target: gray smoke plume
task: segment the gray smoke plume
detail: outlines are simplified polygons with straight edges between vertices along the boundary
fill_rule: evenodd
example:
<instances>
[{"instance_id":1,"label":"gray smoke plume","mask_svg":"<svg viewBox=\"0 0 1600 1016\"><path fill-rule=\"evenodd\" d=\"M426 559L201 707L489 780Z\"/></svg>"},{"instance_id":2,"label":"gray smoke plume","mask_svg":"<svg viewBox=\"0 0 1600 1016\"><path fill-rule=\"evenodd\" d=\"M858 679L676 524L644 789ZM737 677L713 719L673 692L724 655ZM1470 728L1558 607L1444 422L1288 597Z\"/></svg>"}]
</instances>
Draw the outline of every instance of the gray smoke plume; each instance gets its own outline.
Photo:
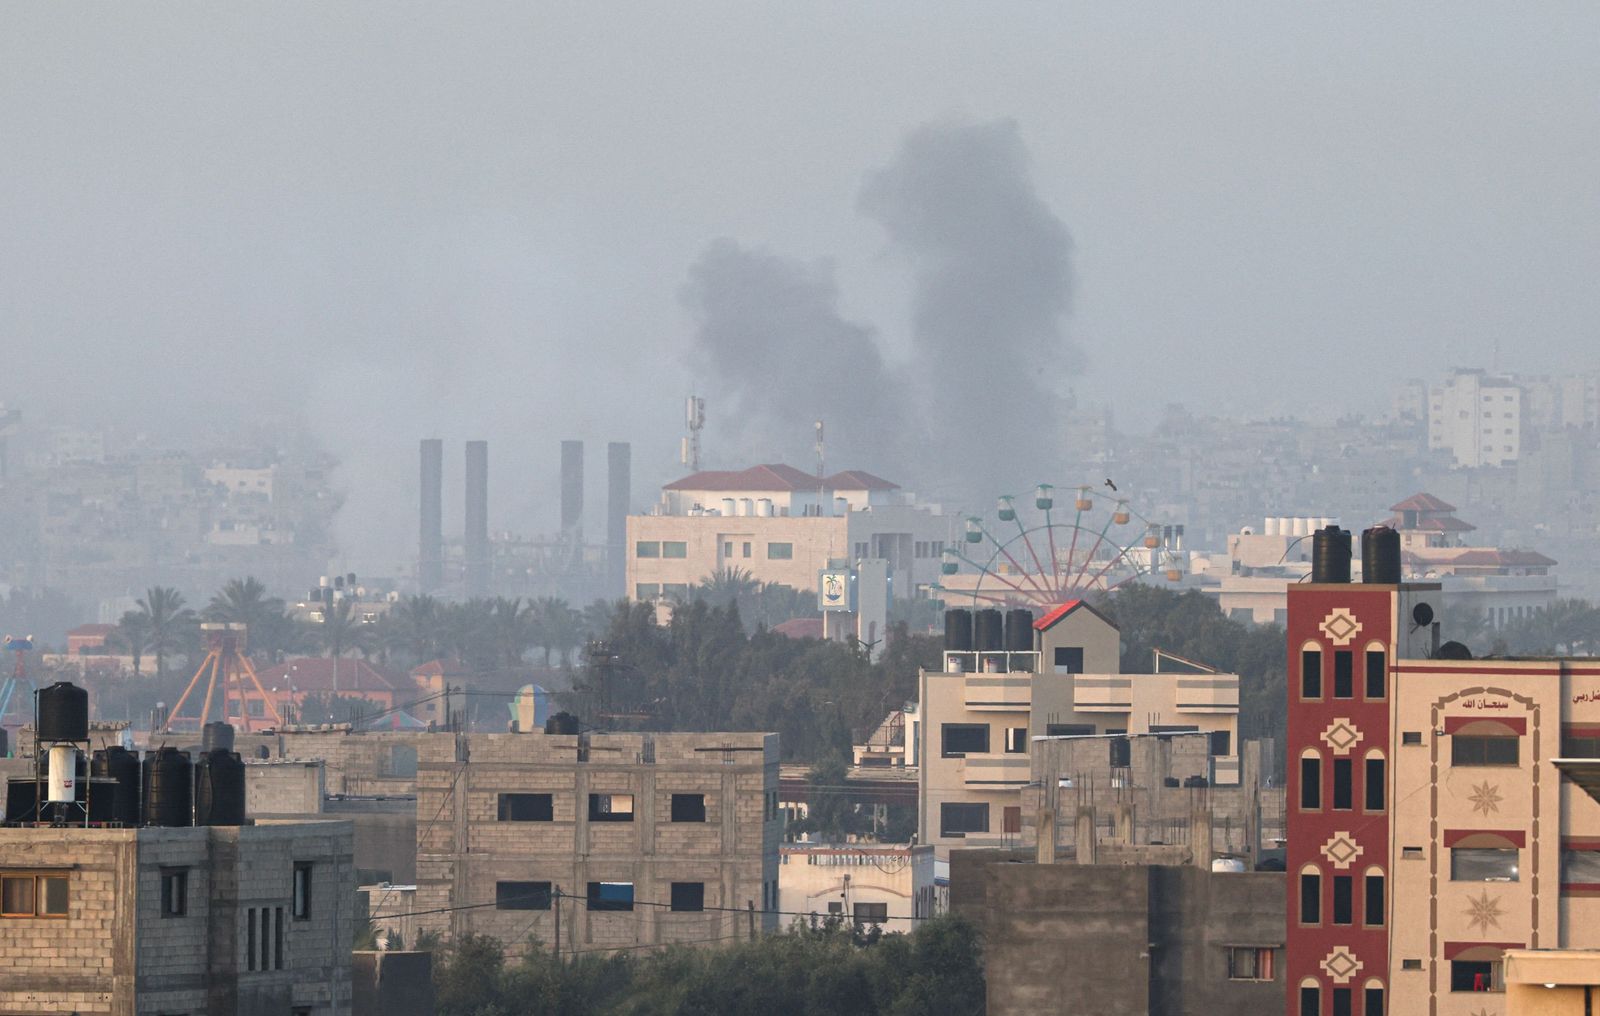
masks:
<instances>
[{"instance_id":1,"label":"gray smoke plume","mask_svg":"<svg viewBox=\"0 0 1600 1016\"><path fill-rule=\"evenodd\" d=\"M1065 226L1038 195L1029 171L1026 148L1014 120L971 125L925 125L910 133L889 166L869 176L859 198L859 209L884 227L893 250L905 259L914 274L913 347L918 394L928 413L927 450L925 486L960 496L1011 492L1058 475L1061 389L1051 381L1084 369L1082 352L1063 335L1062 320L1071 305L1071 239Z\"/></svg>"},{"instance_id":2,"label":"gray smoke plume","mask_svg":"<svg viewBox=\"0 0 1600 1016\"><path fill-rule=\"evenodd\" d=\"M709 465L722 467L779 461L810 471L815 465L813 423L825 421L829 471L856 467L881 472L900 483L907 483L897 437L905 427L903 385L884 362L871 328L842 318L831 265L823 262L809 264L721 239L710 243L691 269L681 297L697 324L689 359L697 377L707 384L712 407L708 422L718 453Z\"/></svg>"}]
</instances>

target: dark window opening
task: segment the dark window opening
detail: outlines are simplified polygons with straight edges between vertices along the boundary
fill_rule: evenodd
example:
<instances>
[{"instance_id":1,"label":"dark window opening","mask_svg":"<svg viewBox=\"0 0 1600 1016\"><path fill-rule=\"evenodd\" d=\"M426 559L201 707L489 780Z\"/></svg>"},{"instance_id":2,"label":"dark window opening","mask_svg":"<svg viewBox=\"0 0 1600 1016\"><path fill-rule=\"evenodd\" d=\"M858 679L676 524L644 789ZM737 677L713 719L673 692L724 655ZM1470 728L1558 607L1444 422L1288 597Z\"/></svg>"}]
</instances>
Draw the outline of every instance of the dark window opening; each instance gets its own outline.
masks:
<instances>
[{"instance_id":1,"label":"dark window opening","mask_svg":"<svg viewBox=\"0 0 1600 1016\"><path fill-rule=\"evenodd\" d=\"M1385 921L1385 878L1381 875L1369 875L1365 877L1364 890L1364 925L1376 927L1384 926Z\"/></svg>"},{"instance_id":2,"label":"dark window opening","mask_svg":"<svg viewBox=\"0 0 1600 1016\"><path fill-rule=\"evenodd\" d=\"M702 823L706 821L706 808L703 794L685 794L673 793L671 797L671 822L676 823Z\"/></svg>"},{"instance_id":3,"label":"dark window opening","mask_svg":"<svg viewBox=\"0 0 1600 1016\"><path fill-rule=\"evenodd\" d=\"M1385 1016L1384 1009L1384 992L1382 988L1370 987L1365 989L1364 998L1364 1011L1363 1016Z\"/></svg>"},{"instance_id":4,"label":"dark window opening","mask_svg":"<svg viewBox=\"0 0 1600 1016\"><path fill-rule=\"evenodd\" d=\"M1583 736L1563 734L1561 741L1561 755L1565 758L1572 758L1591 759L1600 758L1600 736Z\"/></svg>"},{"instance_id":5,"label":"dark window opening","mask_svg":"<svg viewBox=\"0 0 1600 1016\"><path fill-rule=\"evenodd\" d=\"M1301 667L1301 698L1306 699L1320 699L1322 695L1322 653L1318 650L1304 650L1302 654Z\"/></svg>"},{"instance_id":6,"label":"dark window opening","mask_svg":"<svg viewBox=\"0 0 1600 1016\"><path fill-rule=\"evenodd\" d=\"M537 911L550 910L552 903L551 883L547 881L502 881L495 884L495 909L500 910L516 910Z\"/></svg>"},{"instance_id":7,"label":"dark window opening","mask_svg":"<svg viewBox=\"0 0 1600 1016\"><path fill-rule=\"evenodd\" d=\"M869 925L882 925L888 921L887 903L858 902L853 905L853 913L854 923L859 927Z\"/></svg>"},{"instance_id":8,"label":"dark window opening","mask_svg":"<svg viewBox=\"0 0 1600 1016\"><path fill-rule=\"evenodd\" d=\"M957 837L972 833L987 833L989 829L989 806L985 803L951 803L947 802L940 805L940 836Z\"/></svg>"},{"instance_id":9,"label":"dark window opening","mask_svg":"<svg viewBox=\"0 0 1600 1016\"><path fill-rule=\"evenodd\" d=\"M1353 989L1346 987L1335 987L1332 992L1332 1016L1352 1016Z\"/></svg>"},{"instance_id":10,"label":"dark window opening","mask_svg":"<svg viewBox=\"0 0 1600 1016\"><path fill-rule=\"evenodd\" d=\"M1334 810L1351 810L1353 806L1353 760L1346 758L1336 758L1333 762L1333 802L1332 806Z\"/></svg>"},{"instance_id":11,"label":"dark window opening","mask_svg":"<svg viewBox=\"0 0 1600 1016\"><path fill-rule=\"evenodd\" d=\"M1300 1016L1322 1016L1320 1002L1320 990L1315 987L1301 987L1299 992L1300 1004Z\"/></svg>"},{"instance_id":12,"label":"dark window opening","mask_svg":"<svg viewBox=\"0 0 1600 1016\"><path fill-rule=\"evenodd\" d=\"M1300 769L1300 806L1302 810L1319 810L1321 806L1321 768L1320 759L1315 757L1301 758Z\"/></svg>"},{"instance_id":13,"label":"dark window opening","mask_svg":"<svg viewBox=\"0 0 1600 1016\"><path fill-rule=\"evenodd\" d=\"M1353 925L1353 876L1345 875L1337 875L1333 877L1332 923L1336 925Z\"/></svg>"},{"instance_id":14,"label":"dark window opening","mask_svg":"<svg viewBox=\"0 0 1600 1016\"><path fill-rule=\"evenodd\" d=\"M633 796L628 794L599 794L591 793L588 798L588 819L592 822L630 822L634 821Z\"/></svg>"},{"instance_id":15,"label":"dark window opening","mask_svg":"<svg viewBox=\"0 0 1600 1016\"><path fill-rule=\"evenodd\" d=\"M553 800L551 794L521 793L500 793L498 797L498 820L517 822L547 822L553 820Z\"/></svg>"},{"instance_id":16,"label":"dark window opening","mask_svg":"<svg viewBox=\"0 0 1600 1016\"><path fill-rule=\"evenodd\" d=\"M989 726L985 724L956 724L948 723L942 725L941 729L943 757L962 757L968 754L983 754L989 752Z\"/></svg>"},{"instance_id":17,"label":"dark window opening","mask_svg":"<svg viewBox=\"0 0 1600 1016\"><path fill-rule=\"evenodd\" d=\"M1335 650L1334 655L1334 689L1333 696L1337 699L1350 699L1354 697L1353 680L1353 653L1349 650Z\"/></svg>"},{"instance_id":18,"label":"dark window opening","mask_svg":"<svg viewBox=\"0 0 1600 1016\"><path fill-rule=\"evenodd\" d=\"M1519 752L1520 738L1515 736L1458 736L1452 736L1452 764L1459 766L1515 766L1519 764Z\"/></svg>"},{"instance_id":19,"label":"dark window opening","mask_svg":"<svg viewBox=\"0 0 1600 1016\"><path fill-rule=\"evenodd\" d=\"M1369 699L1382 699L1386 697L1387 669L1386 652L1382 650L1368 650L1365 655L1365 697Z\"/></svg>"},{"instance_id":20,"label":"dark window opening","mask_svg":"<svg viewBox=\"0 0 1600 1016\"><path fill-rule=\"evenodd\" d=\"M1364 806L1367 811L1383 811L1386 803L1386 767L1385 760L1381 758L1368 758L1365 762L1364 785Z\"/></svg>"},{"instance_id":21,"label":"dark window opening","mask_svg":"<svg viewBox=\"0 0 1600 1016\"><path fill-rule=\"evenodd\" d=\"M1013 754L1018 753L1026 753L1028 745L1028 732L1026 727L1005 728L1005 752Z\"/></svg>"},{"instance_id":22,"label":"dark window opening","mask_svg":"<svg viewBox=\"0 0 1600 1016\"><path fill-rule=\"evenodd\" d=\"M1072 724L1046 723L1046 736L1091 736L1097 733L1093 724Z\"/></svg>"},{"instance_id":23,"label":"dark window opening","mask_svg":"<svg viewBox=\"0 0 1600 1016\"><path fill-rule=\"evenodd\" d=\"M1230 755L1231 743L1231 735L1229 731L1222 730L1209 732L1209 754L1213 756L1225 757Z\"/></svg>"},{"instance_id":24,"label":"dark window opening","mask_svg":"<svg viewBox=\"0 0 1600 1016\"><path fill-rule=\"evenodd\" d=\"M1495 961L1472 961L1456 960L1451 962L1451 980L1450 991L1455 992L1486 992L1503 990L1500 968L1502 963Z\"/></svg>"},{"instance_id":25,"label":"dark window opening","mask_svg":"<svg viewBox=\"0 0 1600 1016\"><path fill-rule=\"evenodd\" d=\"M1058 673L1081 674L1084 668L1084 650L1080 647L1055 647L1054 652L1054 670Z\"/></svg>"},{"instance_id":26,"label":"dark window opening","mask_svg":"<svg viewBox=\"0 0 1600 1016\"><path fill-rule=\"evenodd\" d=\"M670 910L680 912L698 912L704 910L704 882L672 882L670 890Z\"/></svg>"},{"instance_id":27,"label":"dark window opening","mask_svg":"<svg viewBox=\"0 0 1600 1016\"><path fill-rule=\"evenodd\" d=\"M312 864L308 862L299 862L294 865L292 903L292 917L296 920L308 920L311 915L312 893Z\"/></svg>"},{"instance_id":28,"label":"dark window opening","mask_svg":"<svg viewBox=\"0 0 1600 1016\"><path fill-rule=\"evenodd\" d=\"M588 882L586 896L587 907L591 911L632 911L634 907L634 883L622 882Z\"/></svg>"},{"instance_id":29,"label":"dark window opening","mask_svg":"<svg viewBox=\"0 0 1600 1016\"><path fill-rule=\"evenodd\" d=\"M1321 923L1320 907L1321 901L1321 877L1316 874L1301 874L1300 879L1300 924L1315 925Z\"/></svg>"},{"instance_id":30,"label":"dark window opening","mask_svg":"<svg viewBox=\"0 0 1600 1016\"><path fill-rule=\"evenodd\" d=\"M161 913L163 917L174 917L186 915L188 869L183 869L163 869L161 873Z\"/></svg>"},{"instance_id":31,"label":"dark window opening","mask_svg":"<svg viewBox=\"0 0 1600 1016\"><path fill-rule=\"evenodd\" d=\"M1420 731L1406 731L1402 733L1402 745L1407 746L1420 746L1422 743L1422 735Z\"/></svg>"}]
</instances>

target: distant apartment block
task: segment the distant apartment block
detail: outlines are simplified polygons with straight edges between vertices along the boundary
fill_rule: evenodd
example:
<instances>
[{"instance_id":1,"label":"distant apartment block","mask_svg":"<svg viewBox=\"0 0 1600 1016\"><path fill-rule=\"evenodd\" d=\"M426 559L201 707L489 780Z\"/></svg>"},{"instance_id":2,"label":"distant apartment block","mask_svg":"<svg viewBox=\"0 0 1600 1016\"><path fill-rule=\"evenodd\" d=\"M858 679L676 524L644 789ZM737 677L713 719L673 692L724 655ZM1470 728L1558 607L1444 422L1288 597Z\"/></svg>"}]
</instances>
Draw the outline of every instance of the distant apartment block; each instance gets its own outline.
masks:
<instances>
[{"instance_id":1,"label":"distant apartment block","mask_svg":"<svg viewBox=\"0 0 1600 1016\"><path fill-rule=\"evenodd\" d=\"M953 519L908 502L894 483L864 472L848 471L821 478L779 463L735 471L701 471L667 485L651 514L628 516L626 580L630 596L643 601L685 592L720 569L737 569L762 582L780 583L801 590L816 590L820 572L834 562L886 559L894 597L908 597L919 584L938 581L941 555L951 536Z\"/></svg>"},{"instance_id":2,"label":"distant apartment block","mask_svg":"<svg viewBox=\"0 0 1600 1016\"><path fill-rule=\"evenodd\" d=\"M1456 465L1467 467L1498 466L1518 459L1522 446L1523 390L1515 381L1478 370L1456 370L1441 383L1430 387L1428 399L1428 438L1430 450L1451 453Z\"/></svg>"},{"instance_id":3,"label":"distant apartment block","mask_svg":"<svg viewBox=\"0 0 1600 1016\"><path fill-rule=\"evenodd\" d=\"M347 1016L351 1011L350 944L355 933L351 826L337 822L262 823L248 827L121 828L0 827L0 1013L233 1014L244 1016Z\"/></svg>"},{"instance_id":4,"label":"distant apartment block","mask_svg":"<svg viewBox=\"0 0 1600 1016\"><path fill-rule=\"evenodd\" d=\"M417 782L417 928L449 935L489 934L516 950L532 939L568 955L671 944L711 944L749 937L778 928L780 812L777 734L571 734L515 733L421 738Z\"/></svg>"}]
</instances>

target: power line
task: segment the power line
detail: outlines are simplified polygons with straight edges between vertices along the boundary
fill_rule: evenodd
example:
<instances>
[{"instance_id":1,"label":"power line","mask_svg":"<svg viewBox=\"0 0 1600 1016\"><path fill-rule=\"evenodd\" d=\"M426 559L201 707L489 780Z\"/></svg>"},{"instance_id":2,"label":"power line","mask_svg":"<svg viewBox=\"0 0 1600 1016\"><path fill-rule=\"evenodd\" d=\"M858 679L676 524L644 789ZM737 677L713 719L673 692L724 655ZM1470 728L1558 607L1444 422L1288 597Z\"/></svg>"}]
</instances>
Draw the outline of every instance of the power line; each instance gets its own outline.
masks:
<instances>
[{"instance_id":1,"label":"power line","mask_svg":"<svg viewBox=\"0 0 1600 1016\"><path fill-rule=\"evenodd\" d=\"M591 912L627 912L636 907L676 908L669 902L634 900L624 909L621 905L611 904L591 906L589 897L553 890L515 896L506 896L484 903L456 905L420 911L412 911L383 915L383 921L437 914L490 908L501 909L505 903L527 901L546 901L553 904L560 900L571 900L583 903L585 909ZM723 907L704 905L694 910L675 909L678 913L698 913L702 912L807 917L823 917L834 916L813 911L788 911L751 907ZM896 916L885 920L927 921L935 918L924 915L906 917ZM369 924L380 919L368 916Z\"/></svg>"}]
</instances>

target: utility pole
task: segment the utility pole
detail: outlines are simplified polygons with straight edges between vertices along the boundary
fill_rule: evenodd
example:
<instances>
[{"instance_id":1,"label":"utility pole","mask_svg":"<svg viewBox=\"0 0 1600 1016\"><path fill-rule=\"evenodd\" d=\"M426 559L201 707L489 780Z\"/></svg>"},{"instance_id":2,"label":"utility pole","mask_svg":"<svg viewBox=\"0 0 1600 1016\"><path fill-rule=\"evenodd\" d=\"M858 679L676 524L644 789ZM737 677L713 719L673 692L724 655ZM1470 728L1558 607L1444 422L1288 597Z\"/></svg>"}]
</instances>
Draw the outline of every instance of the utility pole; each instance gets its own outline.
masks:
<instances>
[{"instance_id":1,"label":"utility pole","mask_svg":"<svg viewBox=\"0 0 1600 1016\"><path fill-rule=\"evenodd\" d=\"M555 885L553 901L555 911L554 920L554 954L557 965L561 965L561 907L562 893L560 885Z\"/></svg>"}]
</instances>

